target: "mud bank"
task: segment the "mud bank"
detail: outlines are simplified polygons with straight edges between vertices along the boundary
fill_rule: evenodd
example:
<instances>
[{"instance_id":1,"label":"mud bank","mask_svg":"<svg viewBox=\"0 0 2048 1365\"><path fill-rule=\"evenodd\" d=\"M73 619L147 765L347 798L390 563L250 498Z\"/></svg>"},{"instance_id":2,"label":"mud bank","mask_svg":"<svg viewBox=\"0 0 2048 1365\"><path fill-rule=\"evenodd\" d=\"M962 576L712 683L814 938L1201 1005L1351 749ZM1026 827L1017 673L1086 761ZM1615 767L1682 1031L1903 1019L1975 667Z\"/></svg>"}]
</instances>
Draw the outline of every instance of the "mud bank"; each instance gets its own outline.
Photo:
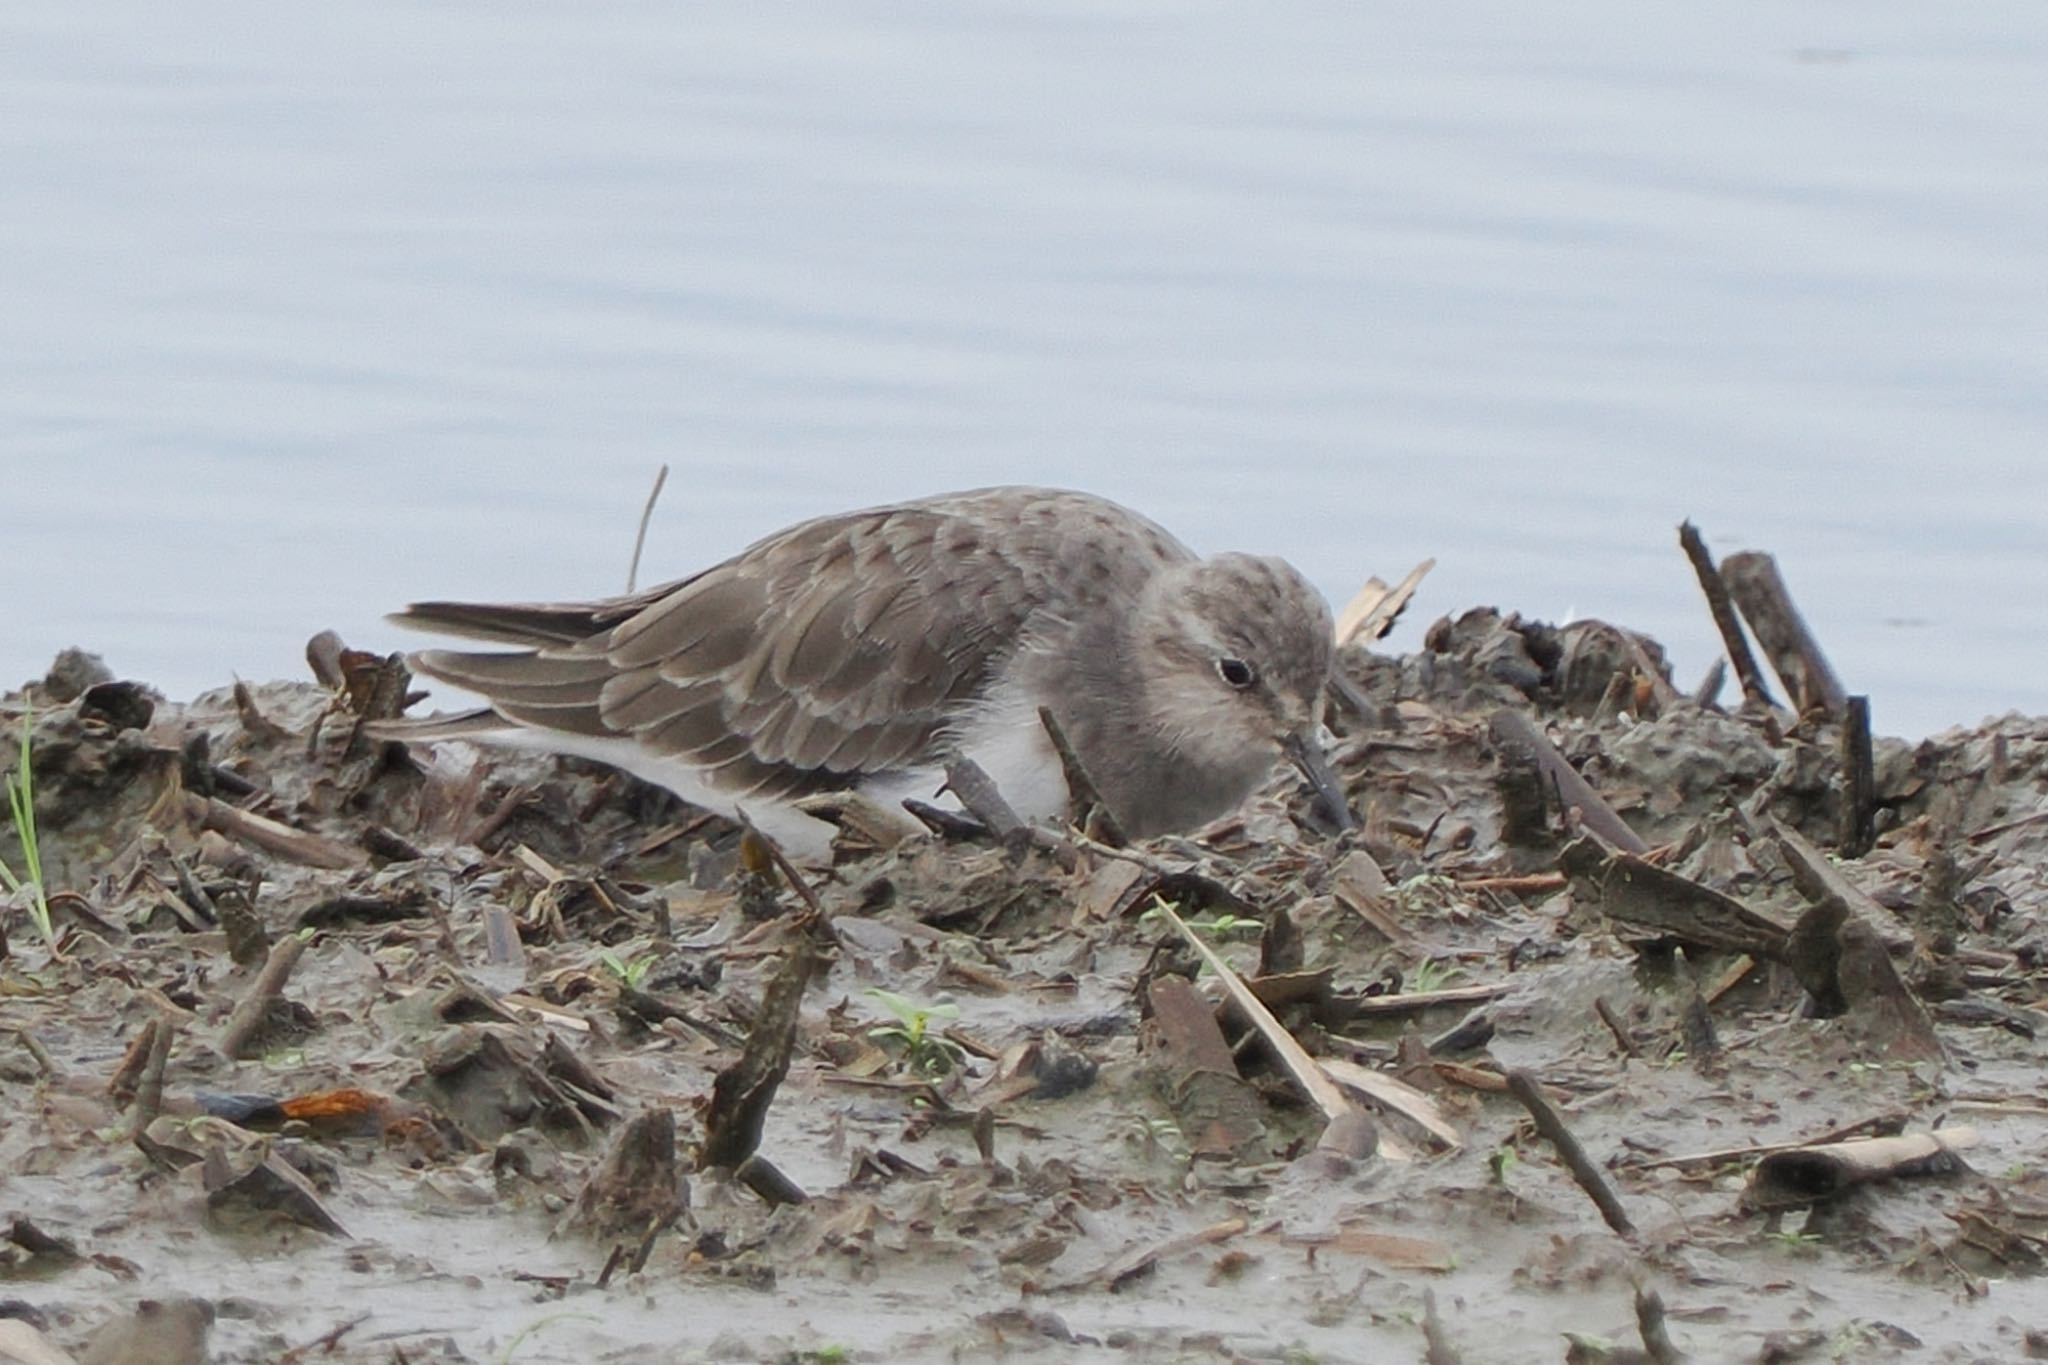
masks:
<instances>
[{"instance_id":1,"label":"mud bank","mask_svg":"<svg viewBox=\"0 0 2048 1365\"><path fill-rule=\"evenodd\" d=\"M0 977L0 1298L22 1341L89 1361L1270 1360L2006 1360L2048 1354L2048 1092L2038 1039L2048 946L2048 721L2013 716L1916 744L1861 740L1846 697L1716 704L1672 686L1653 643L1597 622L1556 629L1483 610L1439 622L1410 657L1347 650L1338 764L1363 827L1333 839L1285 783L1202 835L1118 850L1069 830L998 840L956 828L883 848L855 810L835 867L796 884L727 825L618 774L568 760L370 742L359 721L393 704L391 662L328 650L324 681L227 688L174 704L74 657L0 705L9 762L26 713L53 944L14 897ZM1313 1084L1258 1032L1172 925L1176 915L1215 949L1312 1061ZM1853 1139L1894 1133L1917 1140L1876 1154ZM1586 1158L1575 1178L1552 1122Z\"/></svg>"}]
</instances>

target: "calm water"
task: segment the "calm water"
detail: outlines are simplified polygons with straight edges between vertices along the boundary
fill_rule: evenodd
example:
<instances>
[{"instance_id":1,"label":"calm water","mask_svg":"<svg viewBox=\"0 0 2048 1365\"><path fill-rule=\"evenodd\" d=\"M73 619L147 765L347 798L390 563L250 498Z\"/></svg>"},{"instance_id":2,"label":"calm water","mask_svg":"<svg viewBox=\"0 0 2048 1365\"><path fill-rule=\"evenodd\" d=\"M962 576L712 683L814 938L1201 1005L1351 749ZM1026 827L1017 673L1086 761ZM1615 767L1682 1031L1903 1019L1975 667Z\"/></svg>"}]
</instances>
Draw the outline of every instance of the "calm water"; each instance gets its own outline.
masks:
<instances>
[{"instance_id":1,"label":"calm water","mask_svg":"<svg viewBox=\"0 0 2048 1365\"><path fill-rule=\"evenodd\" d=\"M803 14L742 4L303 6L16 0L0 14L0 471L8 494L0 683L31 677L71 642L179 695L241 676L298 675L304 637L330 625L361 647L398 647L380 613L414 596L569 597L621 588L637 509L660 462L676 466L650 540L648 578L693 568L801 515L956 486L1018 480L1085 486L1142 506L1199 547L1284 551L1341 603L1364 577L1441 561L1393 644L1411 648L1431 617L1476 603L1618 619L1664 638L1689 685L1715 648L1673 528L1691 515L1717 550L1771 548L1851 689L1871 692L1880 729L1915 734L2009 707L2048 712L2048 393L2048 10L2036 3L1765 3L1683 13L1608 0L1568 7L1060 3L832 5Z\"/></svg>"}]
</instances>

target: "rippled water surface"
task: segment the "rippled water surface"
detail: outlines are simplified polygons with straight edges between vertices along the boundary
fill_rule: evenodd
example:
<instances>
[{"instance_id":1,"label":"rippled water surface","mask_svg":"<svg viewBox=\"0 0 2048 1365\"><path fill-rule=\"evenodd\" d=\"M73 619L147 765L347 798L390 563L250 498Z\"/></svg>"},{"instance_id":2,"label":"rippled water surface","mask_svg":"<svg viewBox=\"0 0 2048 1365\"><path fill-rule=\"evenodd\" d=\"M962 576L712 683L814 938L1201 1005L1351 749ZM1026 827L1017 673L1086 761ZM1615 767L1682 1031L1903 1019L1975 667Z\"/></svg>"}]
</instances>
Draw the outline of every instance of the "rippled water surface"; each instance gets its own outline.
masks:
<instances>
[{"instance_id":1,"label":"rippled water surface","mask_svg":"<svg viewBox=\"0 0 2048 1365\"><path fill-rule=\"evenodd\" d=\"M1673 529L1691 515L1718 549L1771 548L1850 687L1871 693L1880 729L1915 734L2009 707L2048 712L2039 638L2048 612L2048 11L2036 4L1746 4L1688 13L1604 2L1570 7L1125 4L751 6L41 3L0 13L0 472L8 493L0 682L31 677L71 642L173 692L298 671L304 637L329 625L366 648L401 644L380 613L414 596L583 597L622 587L637 510L659 463L675 466L649 541L649 577L690 569L798 516L950 487L1017 480L1085 486L1140 505L1199 547L1284 551L1340 602L1364 578L1439 559L1397 648L1437 614L1475 604L1611 617L1665 639L1689 684L1716 647Z\"/></svg>"}]
</instances>

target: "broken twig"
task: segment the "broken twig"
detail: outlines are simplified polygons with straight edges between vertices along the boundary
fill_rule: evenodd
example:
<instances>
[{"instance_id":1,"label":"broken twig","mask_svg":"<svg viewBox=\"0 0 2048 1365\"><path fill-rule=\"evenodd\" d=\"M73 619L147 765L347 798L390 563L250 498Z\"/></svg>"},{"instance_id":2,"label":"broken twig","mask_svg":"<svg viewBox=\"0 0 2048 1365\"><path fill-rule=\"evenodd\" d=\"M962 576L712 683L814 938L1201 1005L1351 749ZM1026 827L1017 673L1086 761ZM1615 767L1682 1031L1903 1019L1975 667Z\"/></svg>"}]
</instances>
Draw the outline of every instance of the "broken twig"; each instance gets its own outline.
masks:
<instances>
[{"instance_id":1,"label":"broken twig","mask_svg":"<svg viewBox=\"0 0 2048 1365\"><path fill-rule=\"evenodd\" d=\"M1693 566L1712 618L1722 638L1726 654L1736 673L1746 700L1767 707L1772 704L1724 583L1696 526L1688 520L1681 525L1679 532L1681 546Z\"/></svg>"},{"instance_id":2,"label":"broken twig","mask_svg":"<svg viewBox=\"0 0 2048 1365\"><path fill-rule=\"evenodd\" d=\"M1635 1229L1617 1195L1599 1168L1587 1154L1556 1109L1543 1094L1538 1078L1526 1070L1512 1070L1507 1075L1508 1090L1529 1113L1539 1133L1549 1141L1574 1179L1594 1202L1607 1225L1620 1236L1632 1236Z\"/></svg>"},{"instance_id":3,"label":"broken twig","mask_svg":"<svg viewBox=\"0 0 2048 1365\"><path fill-rule=\"evenodd\" d=\"M1847 694L1794 603L1771 555L1746 550L1725 558L1718 574L1760 643L1799 714L1819 706L1829 718L1839 718L1846 712Z\"/></svg>"}]
</instances>

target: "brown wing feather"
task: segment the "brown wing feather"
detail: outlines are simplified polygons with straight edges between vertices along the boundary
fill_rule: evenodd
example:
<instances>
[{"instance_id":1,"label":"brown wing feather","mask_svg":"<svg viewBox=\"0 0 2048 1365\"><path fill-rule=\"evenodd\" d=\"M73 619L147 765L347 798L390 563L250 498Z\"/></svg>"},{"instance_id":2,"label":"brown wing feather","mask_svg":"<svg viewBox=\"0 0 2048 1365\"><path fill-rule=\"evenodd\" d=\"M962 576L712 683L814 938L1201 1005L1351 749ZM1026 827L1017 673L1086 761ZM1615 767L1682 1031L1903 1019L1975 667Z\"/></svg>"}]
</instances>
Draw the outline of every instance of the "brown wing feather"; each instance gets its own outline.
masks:
<instances>
[{"instance_id":1,"label":"brown wing feather","mask_svg":"<svg viewBox=\"0 0 2048 1365\"><path fill-rule=\"evenodd\" d=\"M855 777L935 758L947 728L1050 601L1081 612L1098 606L1133 567L1188 557L1188 552L1148 520L1086 495L997 489L824 518L791 528L700 574L630 597L576 606L473 607L423 603L394 619L534 647L517 655L428 650L415 658L420 671L483 694L506 718L578 734L632 736L651 751L715 769L714 781L737 792L779 796L844 786ZM1075 520L1093 520L1097 535L1075 541Z\"/></svg>"}]
</instances>

